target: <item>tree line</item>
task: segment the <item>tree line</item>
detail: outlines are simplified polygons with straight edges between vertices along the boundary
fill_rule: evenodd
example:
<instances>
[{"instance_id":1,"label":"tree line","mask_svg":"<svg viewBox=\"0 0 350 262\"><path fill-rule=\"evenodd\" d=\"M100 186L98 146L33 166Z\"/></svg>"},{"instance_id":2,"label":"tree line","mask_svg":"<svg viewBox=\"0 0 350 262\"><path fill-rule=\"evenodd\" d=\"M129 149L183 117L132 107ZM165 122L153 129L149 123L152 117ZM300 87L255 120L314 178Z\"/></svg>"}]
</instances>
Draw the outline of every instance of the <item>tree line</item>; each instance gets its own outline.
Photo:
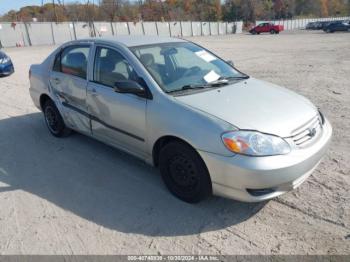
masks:
<instances>
[{"instance_id":1,"label":"tree line","mask_svg":"<svg viewBox=\"0 0 350 262\"><path fill-rule=\"evenodd\" d=\"M227 0L223 1L219 0L139 0L135 1L123 0L86 0L82 3L65 3L64 0L50 0L49 3L44 3L40 6L26 6L17 11L11 10L0 18L1 21L6 21L10 22L19 21L29 22L36 21L42 22L47 21L59 22L70 21L167 21L217 21L221 20L226 21L233 21L242 20L246 22L255 22L255 20L286 19L301 17L315 17L340 16L349 15L350 11L350 0Z\"/></svg>"}]
</instances>

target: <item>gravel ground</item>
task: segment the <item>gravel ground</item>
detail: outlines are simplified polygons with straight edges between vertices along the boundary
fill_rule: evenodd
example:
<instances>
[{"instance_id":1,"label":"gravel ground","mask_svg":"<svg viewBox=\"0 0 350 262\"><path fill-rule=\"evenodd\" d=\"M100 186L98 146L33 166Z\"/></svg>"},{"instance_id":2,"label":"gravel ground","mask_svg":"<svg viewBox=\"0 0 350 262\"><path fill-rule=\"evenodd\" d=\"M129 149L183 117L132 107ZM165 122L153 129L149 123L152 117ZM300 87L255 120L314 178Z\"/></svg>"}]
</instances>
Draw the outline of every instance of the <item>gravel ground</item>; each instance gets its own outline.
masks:
<instances>
[{"instance_id":1,"label":"gravel ground","mask_svg":"<svg viewBox=\"0 0 350 262\"><path fill-rule=\"evenodd\" d=\"M310 178L298 189L266 203L248 204L216 197L196 205L191 205L181 202L170 195L163 184L157 170L132 157L77 133L65 139L57 139L48 134L41 114L34 107L29 96L28 68L30 64L40 62L52 51L54 47L37 47L4 50L12 57L17 71L11 76L0 80L0 254L350 254L350 118L350 33L325 34L321 32L295 32L276 35L241 35L194 38L190 39L213 50L226 59L232 59L238 68L252 76L279 84L306 96L322 109L333 125L334 129L333 142L327 156Z\"/></svg>"}]
</instances>

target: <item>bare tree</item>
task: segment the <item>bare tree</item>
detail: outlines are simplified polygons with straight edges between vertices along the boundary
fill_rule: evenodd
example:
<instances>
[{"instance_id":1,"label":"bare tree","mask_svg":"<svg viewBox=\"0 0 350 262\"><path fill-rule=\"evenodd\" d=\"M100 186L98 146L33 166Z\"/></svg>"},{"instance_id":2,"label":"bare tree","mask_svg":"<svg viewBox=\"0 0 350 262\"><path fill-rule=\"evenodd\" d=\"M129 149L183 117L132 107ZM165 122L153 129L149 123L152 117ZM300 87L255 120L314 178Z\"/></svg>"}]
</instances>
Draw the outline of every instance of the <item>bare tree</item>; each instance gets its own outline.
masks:
<instances>
[{"instance_id":1,"label":"bare tree","mask_svg":"<svg viewBox=\"0 0 350 262\"><path fill-rule=\"evenodd\" d=\"M57 23L58 22L58 18L56 8L55 0L52 0L54 14L55 22Z\"/></svg>"},{"instance_id":2,"label":"bare tree","mask_svg":"<svg viewBox=\"0 0 350 262\"><path fill-rule=\"evenodd\" d=\"M102 10L107 16L109 20L110 21L112 22L116 20L118 10L120 6L121 2L120 0L102 0L101 4L100 2L100 7Z\"/></svg>"}]
</instances>

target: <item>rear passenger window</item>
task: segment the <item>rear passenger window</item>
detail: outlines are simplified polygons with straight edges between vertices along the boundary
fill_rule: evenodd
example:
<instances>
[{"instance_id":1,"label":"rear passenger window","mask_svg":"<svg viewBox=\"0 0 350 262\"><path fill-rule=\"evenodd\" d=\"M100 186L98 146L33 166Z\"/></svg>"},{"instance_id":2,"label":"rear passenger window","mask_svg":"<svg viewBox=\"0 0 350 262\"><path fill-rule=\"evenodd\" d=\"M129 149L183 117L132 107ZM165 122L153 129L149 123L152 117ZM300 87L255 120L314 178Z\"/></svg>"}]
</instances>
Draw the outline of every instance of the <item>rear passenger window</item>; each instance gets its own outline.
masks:
<instances>
[{"instance_id":1,"label":"rear passenger window","mask_svg":"<svg viewBox=\"0 0 350 262\"><path fill-rule=\"evenodd\" d=\"M56 58L54 64L53 70L67 74L68 74L86 79L87 75L87 64L89 52L90 47L86 46L71 46L73 47L68 47L61 52Z\"/></svg>"}]
</instances>

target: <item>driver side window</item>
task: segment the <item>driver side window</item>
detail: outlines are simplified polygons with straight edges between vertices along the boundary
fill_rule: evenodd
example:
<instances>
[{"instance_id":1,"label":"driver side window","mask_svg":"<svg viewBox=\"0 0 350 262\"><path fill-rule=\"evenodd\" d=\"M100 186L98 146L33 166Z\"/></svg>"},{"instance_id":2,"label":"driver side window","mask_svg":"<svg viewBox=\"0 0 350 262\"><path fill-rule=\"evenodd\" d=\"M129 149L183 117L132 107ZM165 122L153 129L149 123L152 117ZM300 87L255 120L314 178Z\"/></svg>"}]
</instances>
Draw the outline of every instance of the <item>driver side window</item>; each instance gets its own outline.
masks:
<instances>
[{"instance_id":1,"label":"driver side window","mask_svg":"<svg viewBox=\"0 0 350 262\"><path fill-rule=\"evenodd\" d=\"M101 47L97 47L96 52L94 66L94 74L93 78L94 82L105 85L111 87L115 87L116 81L125 81L129 80L136 81L137 77L136 73L124 56L115 50L109 48Z\"/></svg>"}]
</instances>

